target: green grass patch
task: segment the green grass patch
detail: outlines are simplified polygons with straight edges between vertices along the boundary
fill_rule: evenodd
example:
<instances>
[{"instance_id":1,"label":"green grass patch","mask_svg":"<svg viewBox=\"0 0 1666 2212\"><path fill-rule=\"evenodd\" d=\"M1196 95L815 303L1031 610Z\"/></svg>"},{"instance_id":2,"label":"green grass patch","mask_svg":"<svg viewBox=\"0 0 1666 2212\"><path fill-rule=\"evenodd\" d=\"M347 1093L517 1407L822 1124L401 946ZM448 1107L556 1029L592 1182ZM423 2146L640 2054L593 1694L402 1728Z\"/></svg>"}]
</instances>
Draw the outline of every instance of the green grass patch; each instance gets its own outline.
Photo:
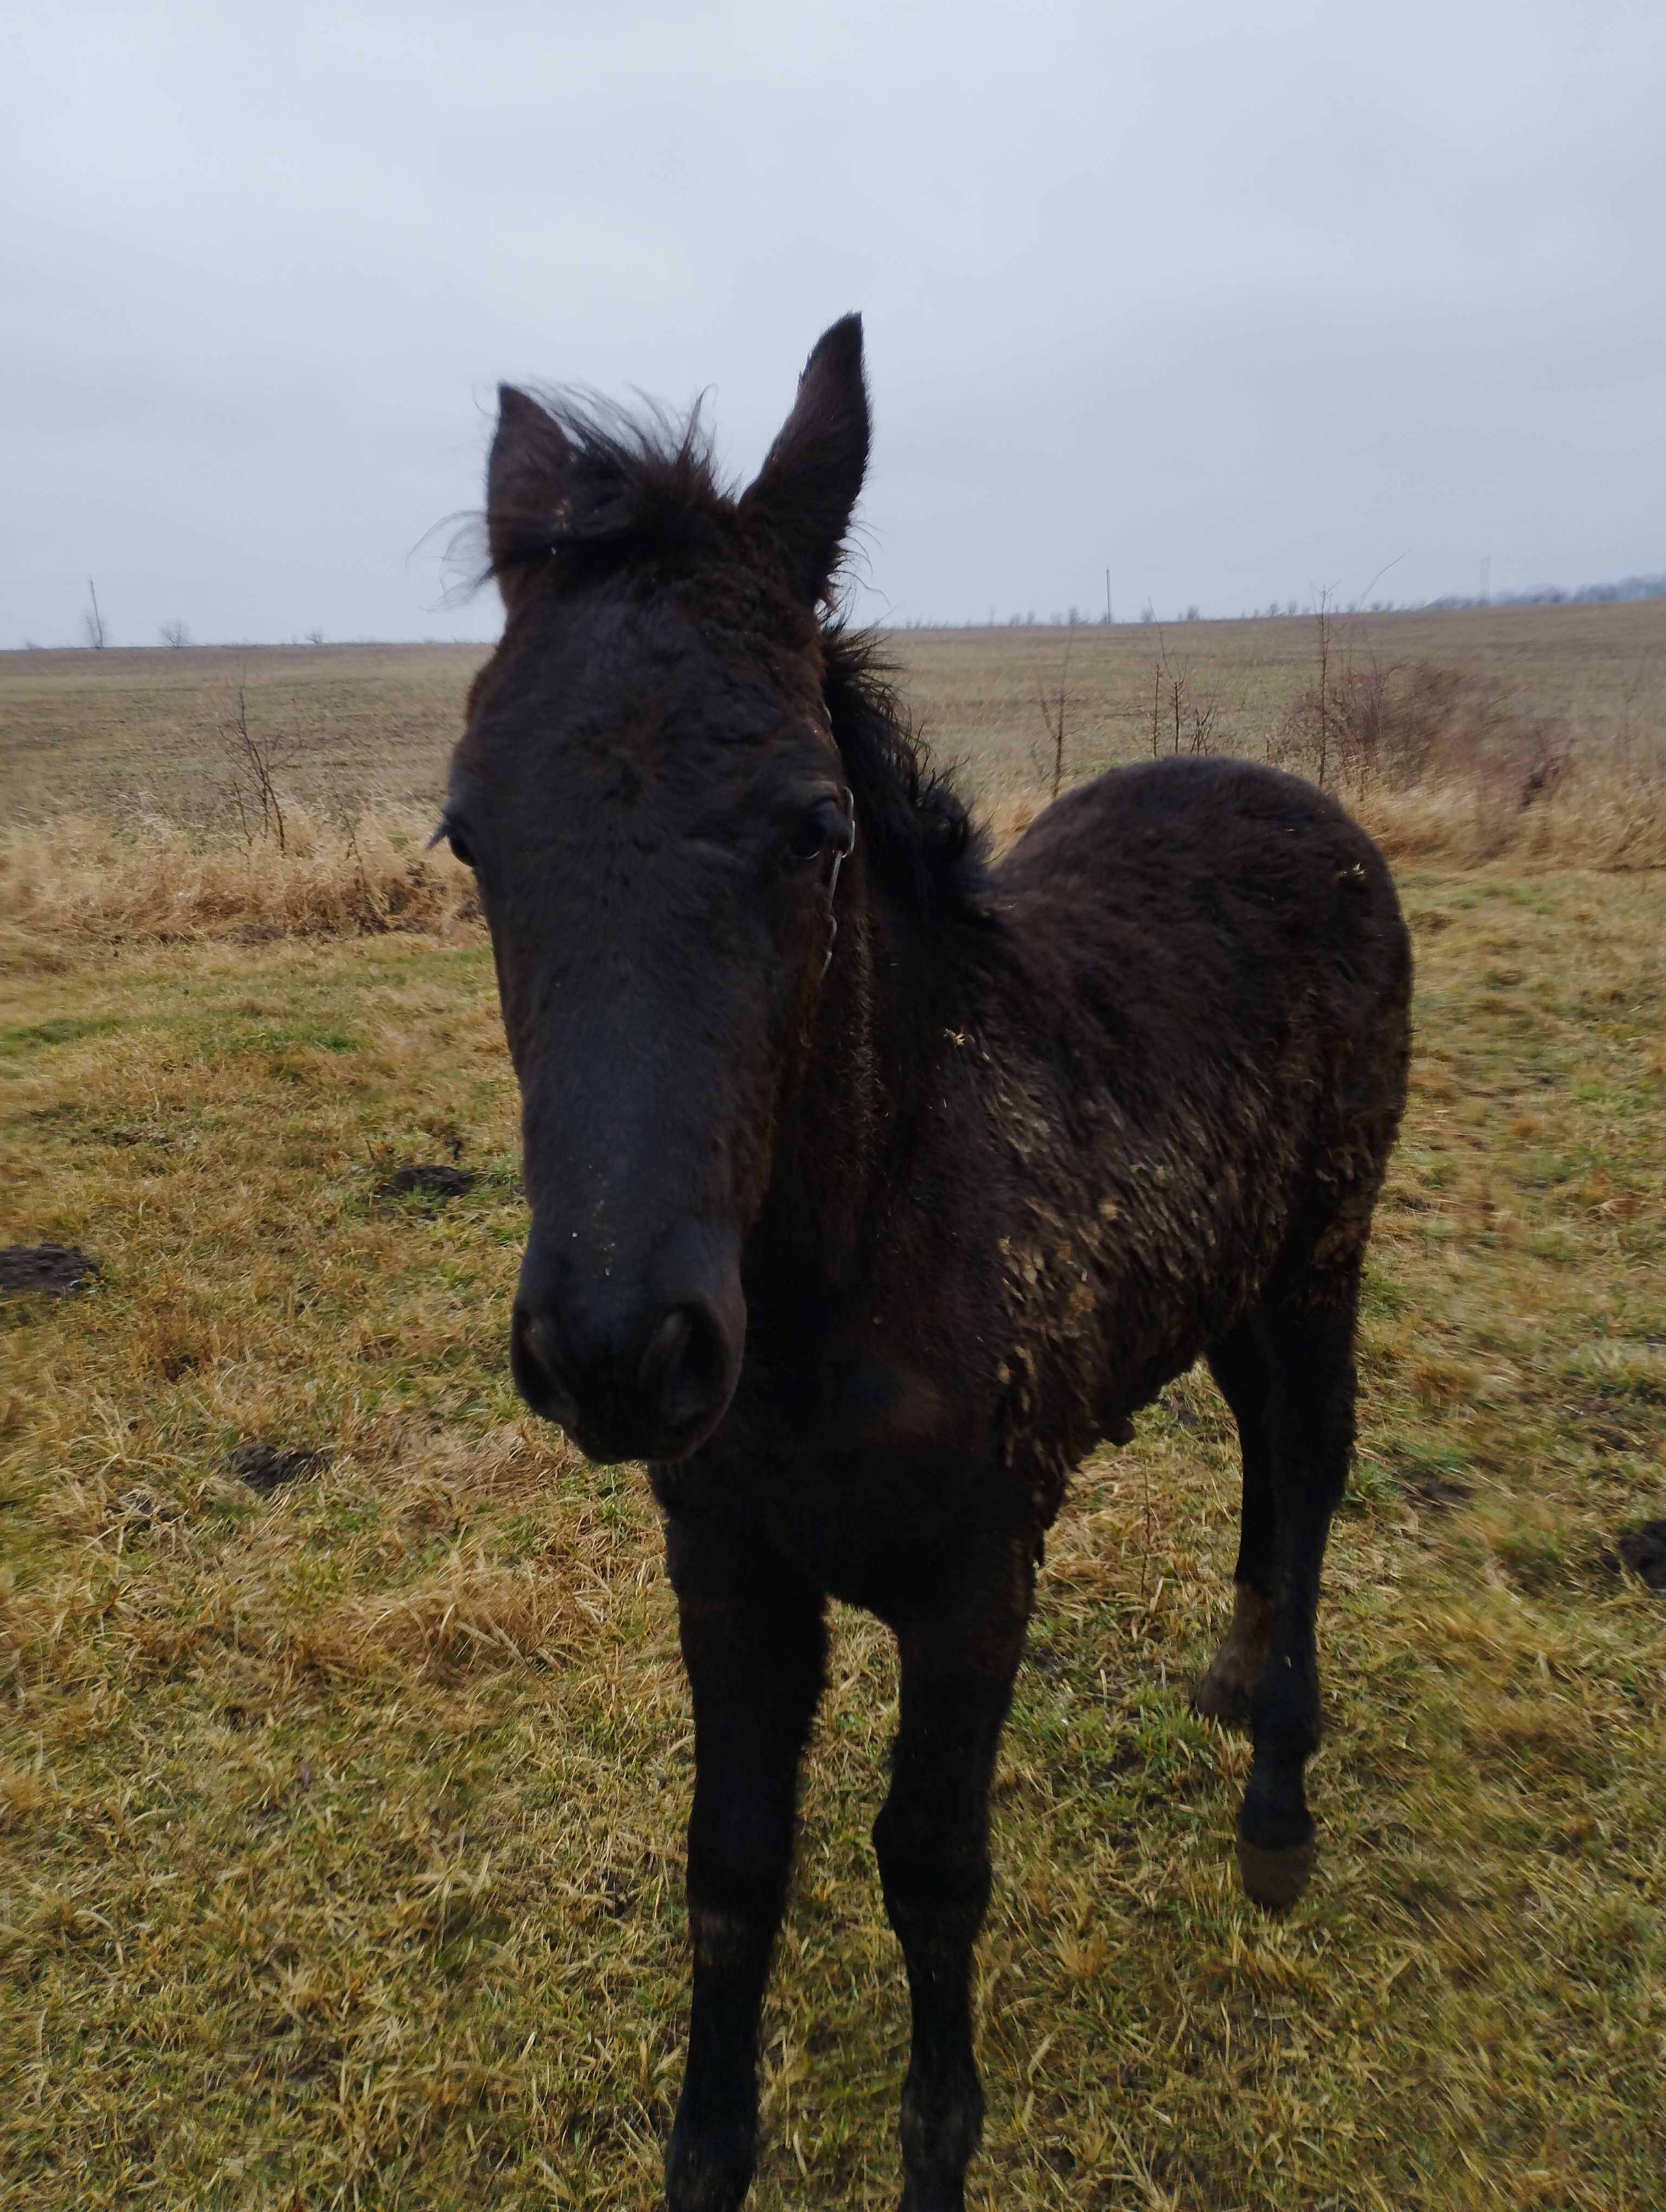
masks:
<instances>
[{"instance_id":1,"label":"green grass patch","mask_svg":"<svg viewBox=\"0 0 1666 2212\"><path fill-rule=\"evenodd\" d=\"M109 1017L79 1016L50 1018L33 1024L0 1028L0 1051L16 1054L73 1042L112 1033L122 1025L119 1018Z\"/></svg>"}]
</instances>

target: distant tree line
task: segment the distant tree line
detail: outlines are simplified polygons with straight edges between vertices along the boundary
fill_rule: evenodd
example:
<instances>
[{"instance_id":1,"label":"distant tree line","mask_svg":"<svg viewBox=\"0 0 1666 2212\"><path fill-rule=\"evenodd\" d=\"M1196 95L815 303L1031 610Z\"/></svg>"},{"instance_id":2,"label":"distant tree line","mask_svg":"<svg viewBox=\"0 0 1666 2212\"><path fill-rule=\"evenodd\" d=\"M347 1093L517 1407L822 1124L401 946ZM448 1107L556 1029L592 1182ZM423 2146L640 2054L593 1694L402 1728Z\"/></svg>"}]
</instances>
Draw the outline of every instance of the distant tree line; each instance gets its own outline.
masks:
<instances>
[{"instance_id":1,"label":"distant tree line","mask_svg":"<svg viewBox=\"0 0 1666 2212\"><path fill-rule=\"evenodd\" d=\"M1547 585L1481 596L1446 595L1422 602L1377 599L1349 609L1353 613L1437 612L1505 606L1568 605L1641 601L1666 598L1666 574L1631 576L1617 581L1572 588ZM1085 614L1073 606L1067 613L1039 617L1034 611L1011 614L1000 623L993 614L985 619L956 622L922 617L906 618L888 626L908 629L1104 626L1116 620L1106 614ZM1248 609L1238 619L1296 618L1313 614L1315 608L1291 599ZM1160 620L1152 603L1146 599L1136 617L1140 623L1152 624ZM1196 622L1203 618L1195 602L1178 611L1176 620Z\"/></svg>"},{"instance_id":2,"label":"distant tree line","mask_svg":"<svg viewBox=\"0 0 1666 2212\"><path fill-rule=\"evenodd\" d=\"M1537 586L1519 592L1491 593L1487 599L1448 595L1426 603L1430 611L1456 611L1487 605L1543 605L1632 602L1666 598L1666 574L1631 576L1615 582L1596 584L1569 590L1555 585Z\"/></svg>"}]
</instances>

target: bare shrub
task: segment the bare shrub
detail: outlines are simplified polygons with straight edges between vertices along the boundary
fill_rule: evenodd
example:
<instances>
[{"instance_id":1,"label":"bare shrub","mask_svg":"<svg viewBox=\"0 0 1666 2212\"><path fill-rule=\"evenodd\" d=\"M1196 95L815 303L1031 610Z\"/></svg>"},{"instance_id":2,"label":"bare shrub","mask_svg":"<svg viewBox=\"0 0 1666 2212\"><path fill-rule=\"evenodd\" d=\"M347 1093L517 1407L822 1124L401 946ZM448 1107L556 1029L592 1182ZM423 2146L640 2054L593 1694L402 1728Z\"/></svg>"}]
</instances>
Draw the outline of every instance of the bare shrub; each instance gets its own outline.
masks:
<instances>
[{"instance_id":1,"label":"bare shrub","mask_svg":"<svg viewBox=\"0 0 1666 2212\"><path fill-rule=\"evenodd\" d=\"M1459 666L1425 661L1384 662L1374 653L1358 656L1349 645L1338 653L1327 627L1322 627L1318 672L1287 708L1267 749L1270 760L1358 799L1379 791L1402 792L1434 781L1484 786L1495 799L1527 807L1554 790L1566 770L1570 741L1566 722L1523 707L1502 681Z\"/></svg>"},{"instance_id":2,"label":"bare shrub","mask_svg":"<svg viewBox=\"0 0 1666 2212\"><path fill-rule=\"evenodd\" d=\"M159 633L164 646L172 650L183 650L190 645L191 641L187 626L182 619L177 617L161 623Z\"/></svg>"},{"instance_id":3,"label":"bare shrub","mask_svg":"<svg viewBox=\"0 0 1666 2212\"><path fill-rule=\"evenodd\" d=\"M1575 731L1567 719L1523 702L1506 681L1460 664L1420 659L1391 662L1357 647L1352 626L1321 593L1314 612L1315 656L1312 677L1290 702L1266 747L1268 758L1341 795L1395 858L1440 856L1470 863L1511 854L1546 861L1621 868L1658 866L1666 860L1666 744L1658 727L1643 728L1632 707L1642 687L1642 673L1626 690L1626 714L1620 728Z\"/></svg>"},{"instance_id":4,"label":"bare shrub","mask_svg":"<svg viewBox=\"0 0 1666 2212\"><path fill-rule=\"evenodd\" d=\"M1164 633L1158 629L1158 655L1152 664L1149 731L1152 757L1164 754L1201 754L1218 750L1219 708L1219 690L1212 682L1206 690L1197 686L1194 665L1189 659L1171 659Z\"/></svg>"},{"instance_id":5,"label":"bare shrub","mask_svg":"<svg viewBox=\"0 0 1666 2212\"><path fill-rule=\"evenodd\" d=\"M282 732L257 732L250 723L243 670L240 667L232 712L220 725L220 736L229 769L225 793L246 850L258 838L275 838L281 855L286 850L286 822L275 778L277 765L292 750L291 742Z\"/></svg>"}]
</instances>

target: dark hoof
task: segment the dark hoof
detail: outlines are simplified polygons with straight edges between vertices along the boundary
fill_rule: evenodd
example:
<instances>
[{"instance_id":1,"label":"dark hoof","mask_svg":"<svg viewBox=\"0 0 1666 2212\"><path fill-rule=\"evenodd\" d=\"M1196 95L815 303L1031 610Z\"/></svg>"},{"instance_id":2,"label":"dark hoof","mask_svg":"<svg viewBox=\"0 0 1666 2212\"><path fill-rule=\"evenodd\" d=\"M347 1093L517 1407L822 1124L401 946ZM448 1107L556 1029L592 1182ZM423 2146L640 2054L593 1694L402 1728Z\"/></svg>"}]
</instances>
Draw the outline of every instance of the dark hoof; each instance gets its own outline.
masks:
<instances>
[{"instance_id":1,"label":"dark hoof","mask_svg":"<svg viewBox=\"0 0 1666 2212\"><path fill-rule=\"evenodd\" d=\"M1243 1887L1248 1898L1268 1911L1277 1913L1289 1910L1301 1895L1312 1875L1317 1851L1313 1838L1277 1850L1251 1844L1240 1836L1237 1840L1237 1852Z\"/></svg>"},{"instance_id":2,"label":"dark hoof","mask_svg":"<svg viewBox=\"0 0 1666 2212\"><path fill-rule=\"evenodd\" d=\"M674 2126L666 2162L666 2198L667 2212L738 2212L750 2188L756 2160L756 2132L745 2124L715 2124L697 2130L684 2122Z\"/></svg>"},{"instance_id":3,"label":"dark hoof","mask_svg":"<svg viewBox=\"0 0 1666 2212\"><path fill-rule=\"evenodd\" d=\"M1217 1662L1199 1680L1193 1691L1193 1706L1201 1715L1230 1729L1248 1733L1251 1724L1251 1684L1233 1670L1225 1669Z\"/></svg>"}]
</instances>

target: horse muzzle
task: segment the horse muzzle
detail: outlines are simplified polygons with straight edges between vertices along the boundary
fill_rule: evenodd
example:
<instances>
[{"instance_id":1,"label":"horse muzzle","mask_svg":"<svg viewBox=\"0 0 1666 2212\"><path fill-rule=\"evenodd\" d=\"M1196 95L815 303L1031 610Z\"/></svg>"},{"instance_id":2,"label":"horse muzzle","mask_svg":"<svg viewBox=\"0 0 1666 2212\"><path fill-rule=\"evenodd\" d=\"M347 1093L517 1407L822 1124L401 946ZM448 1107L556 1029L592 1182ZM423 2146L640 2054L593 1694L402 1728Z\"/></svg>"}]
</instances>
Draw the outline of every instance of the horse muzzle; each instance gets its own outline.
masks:
<instances>
[{"instance_id":1,"label":"horse muzzle","mask_svg":"<svg viewBox=\"0 0 1666 2212\"><path fill-rule=\"evenodd\" d=\"M720 1249L725 1241L702 1231L672 1239L636 1284L619 1291L613 1270L587 1282L569 1259L558 1270L549 1263L550 1244L535 1231L523 1263L512 1320L510 1362L517 1389L533 1411L558 1424L593 1462L684 1459L709 1437L726 1413L738 1378L745 1335L745 1310L734 1256Z\"/></svg>"}]
</instances>

